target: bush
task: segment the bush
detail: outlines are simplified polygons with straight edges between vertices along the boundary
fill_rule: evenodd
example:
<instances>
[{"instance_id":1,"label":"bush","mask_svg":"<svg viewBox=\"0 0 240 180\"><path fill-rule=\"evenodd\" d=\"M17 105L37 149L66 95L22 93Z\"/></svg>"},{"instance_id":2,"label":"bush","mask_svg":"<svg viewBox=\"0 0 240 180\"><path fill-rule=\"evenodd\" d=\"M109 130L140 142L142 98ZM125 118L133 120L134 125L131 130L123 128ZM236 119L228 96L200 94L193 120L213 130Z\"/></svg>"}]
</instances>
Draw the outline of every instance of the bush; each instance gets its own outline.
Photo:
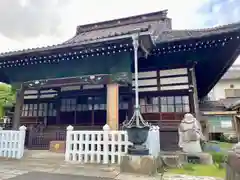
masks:
<instances>
[{"instance_id":1,"label":"bush","mask_svg":"<svg viewBox=\"0 0 240 180\"><path fill-rule=\"evenodd\" d=\"M229 143L238 143L238 139L235 135L234 137L230 137L229 139Z\"/></svg>"},{"instance_id":2,"label":"bush","mask_svg":"<svg viewBox=\"0 0 240 180\"><path fill-rule=\"evenodd\" d=\"M222 142L233 143L237 143L238 142L238 138L236 134L222 134L220 137L220 141Z\"/></svg>"},{"instance_id":3,"label":"bush","mask_svg":"<svg viewBox=\"0 0 240 180\"><path fill-rule=\"evenodd\" d=\"M226 142L227 138L223 135L225 134L221 134L220 137L220 142Z\"/></svg>"},{"instance_id":4,"label":"bush","mask_svg":"<svg viewBox=\"0 0 240 180\"><path fill-rule=\"evenodd\" d=\"M222 168L222 165L226 162L226 158L227 158L226 154L222 152L211 152L212 157L213 161L213 162L218 168Z\"/></svg>"}]
</instances>

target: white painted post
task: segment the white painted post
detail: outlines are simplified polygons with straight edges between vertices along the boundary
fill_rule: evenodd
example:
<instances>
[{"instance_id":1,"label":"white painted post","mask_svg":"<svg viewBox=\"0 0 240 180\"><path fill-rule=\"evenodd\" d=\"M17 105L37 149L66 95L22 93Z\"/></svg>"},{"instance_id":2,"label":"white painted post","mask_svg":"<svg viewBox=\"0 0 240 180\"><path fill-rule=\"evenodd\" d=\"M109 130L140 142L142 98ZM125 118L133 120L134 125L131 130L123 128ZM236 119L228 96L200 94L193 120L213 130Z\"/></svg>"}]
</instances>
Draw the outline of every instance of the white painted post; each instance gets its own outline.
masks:
<instances>
[{"instance_id":1,"label":"white painted post","mask_svg":"<svg viewBox=\"0 0 240 180\"><path fill-rule=\"evenodd\" d=\"M65 156L65 161L69 161L70 159L71 145L72 140L71 137L72 132L74 129L74 127L70 125L67 127L66 139L66 143Z\"/></svg>"},{"instance_id":2,"label":"white painted post","mask_svg":"<svg viewBox=\"0 0 240 180\"><path fill-rule=\"evenodd\" d=\"M20 130L19 137L19 142L18 142L19 144L18 148L19 148L17 155L17 157L15 158L20 159L23 157L24 153L25 138L26 134L26 128L25 126L21 126L20 128L19 126L19 132Z\"/></svg>"},{"instance_id":3,"label":"white painted post","mask_svg":"<svg viewBox=\"0 0 240 180\"><path fill-rule=\"evenodd\" d=\"M108 150L109 137L109 133L110 129L109 125L105 124L103 127L103 164L108 164L108 154L109 148Z\"/></svg>"},{"instance_id":4,"label":"white painted post","mask_svg":"<svg viewBox=\"0 0 240 180\"><path fill-rule=\"evenodd\" d=\"M161 142L160 137L160 130L159 126L155 126L156 136L156 140L157 144L156 142L157 147L156 148L157 156L158 156L161 150L160 142L161 144L160 140Z\"/></svg>"},{"instance_id":5,"label":"white painted post","mask_svg":"<svg viewBox=\"0 0 240 180\"><path fill-rule=\"evenodd\" d=\"M159 128L158 126L153 126L149 129L149 133L147 141L145 143L146 145L149 149L149 153L153 156L157 157L159 155L160 151L160 143Z\"/></svg>"}]
</instances>

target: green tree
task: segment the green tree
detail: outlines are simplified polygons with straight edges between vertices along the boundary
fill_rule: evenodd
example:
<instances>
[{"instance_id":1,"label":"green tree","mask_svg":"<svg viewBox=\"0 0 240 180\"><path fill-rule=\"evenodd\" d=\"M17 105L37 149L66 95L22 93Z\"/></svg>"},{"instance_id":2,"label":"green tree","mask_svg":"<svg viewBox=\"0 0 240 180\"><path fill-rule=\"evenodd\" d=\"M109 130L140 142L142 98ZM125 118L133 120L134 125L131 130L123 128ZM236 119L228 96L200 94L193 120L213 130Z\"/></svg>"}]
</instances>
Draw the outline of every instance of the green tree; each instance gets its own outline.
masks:
<instances>
[{"instance_id":1,"label":"green tree","mask_svg":"<svg viewBox=\"0 0 240 180\"><path fill-rule=\"evenodd\" d=\"M13 86L3 83L0 82L0 104L1 112L3 112L3 108L7 106L13 106L14 102L15 104L16 96L16 92L14 88L11 87ZM0 113L0 116L3 116L3 113Z\"/></svg>"}]
</instances>

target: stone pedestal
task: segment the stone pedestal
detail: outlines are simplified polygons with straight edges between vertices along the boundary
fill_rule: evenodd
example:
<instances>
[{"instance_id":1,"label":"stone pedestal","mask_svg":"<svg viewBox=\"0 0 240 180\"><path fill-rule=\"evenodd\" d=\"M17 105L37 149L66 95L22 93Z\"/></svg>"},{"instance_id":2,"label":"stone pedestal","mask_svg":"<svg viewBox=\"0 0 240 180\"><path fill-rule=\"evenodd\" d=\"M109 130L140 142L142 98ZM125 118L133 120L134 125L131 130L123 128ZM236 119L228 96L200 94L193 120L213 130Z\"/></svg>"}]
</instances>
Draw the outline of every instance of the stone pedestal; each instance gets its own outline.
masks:
<instances>
[{"instance_id":1,"label":"stone pedestal","mask_svg":"<svg viewBox=\"0 0 240 180\"><path fill-rule=\"evenodd\" d=\"M160 152L159 155L159 159L162 159L167 166L171 168L175 168L179 167L183 164L187 164L189 158L196 159L196 158L199 159L199 163L202 164L209 165L213 164L212 155L208 153L197 153L193 154L181 152L180 151L178 152Z\"/></svg>"},{"instance_id":2,"label":"stone pedestal","mask_svg":"<svg viewBox=\"0 0 240 180\"><path fill-rule=\"evenodd\" d=\"M148 155L144 156L130 155L124 155L126 156L122 156L120 167L120 171L123 172L128 173L132 173L148 175L153 175L157 173L157 160L155 157Z\"/></svg>"},{"instance_id":3,"label":"stone pedestal","mask_svg":"<svg viewBox=\"0 0 240 180\"><path fill-rule=\"evenodd\" d=\"M209 165L213 164L212 155L208 153L187 153L182 152L178 154L180 155L179 156L180 162L184 164L185 163L189 163L189 161L188 160L192 158L193 159L195 159L195 157L199 159L199 164Z\"/></svg>"}]
</instances>

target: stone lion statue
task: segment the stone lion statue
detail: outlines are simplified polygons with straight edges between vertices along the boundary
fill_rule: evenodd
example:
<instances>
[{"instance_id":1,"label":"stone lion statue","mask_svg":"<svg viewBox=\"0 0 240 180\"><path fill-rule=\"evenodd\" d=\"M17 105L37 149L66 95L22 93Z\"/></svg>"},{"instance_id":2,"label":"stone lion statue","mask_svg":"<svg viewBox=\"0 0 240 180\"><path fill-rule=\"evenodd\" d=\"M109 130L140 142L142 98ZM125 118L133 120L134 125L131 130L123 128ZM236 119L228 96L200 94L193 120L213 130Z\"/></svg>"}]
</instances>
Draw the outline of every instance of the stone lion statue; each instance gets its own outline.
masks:
<instances>
[{"instance_id":1,"label":"stone lion statue","mask_svg":"<svg viewBox=\"0 0 240 180\"><path fill-rule=\"evenodd\" d=\"M200 141L205 139L202 132L201 126L199 122L192 114L188 113L184 115L184 117L180 124L178 129L179 135L179 144L178 142L179 147L184 151L182 152L191 153L198 153L202 152Z\"/></svg>"}]
</instances>

